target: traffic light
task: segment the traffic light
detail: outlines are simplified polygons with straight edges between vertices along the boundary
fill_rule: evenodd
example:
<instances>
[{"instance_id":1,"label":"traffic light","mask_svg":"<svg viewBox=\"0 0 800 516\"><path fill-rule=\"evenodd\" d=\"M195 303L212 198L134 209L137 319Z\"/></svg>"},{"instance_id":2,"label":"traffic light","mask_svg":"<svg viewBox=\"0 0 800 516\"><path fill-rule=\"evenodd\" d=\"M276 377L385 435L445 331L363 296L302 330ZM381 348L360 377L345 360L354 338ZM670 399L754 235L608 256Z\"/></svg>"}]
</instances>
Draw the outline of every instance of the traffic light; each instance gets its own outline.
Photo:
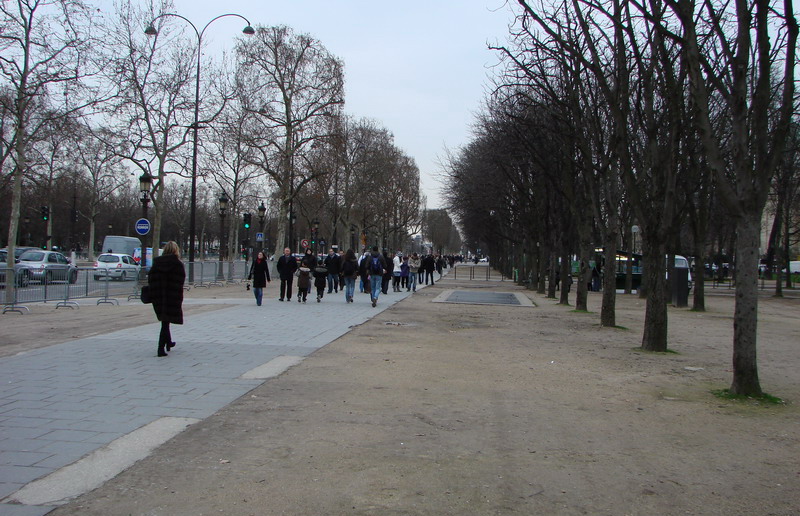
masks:
<instances>
[{"instance_id":1,"label":"traffic light","mask_svg":"<svg viewBox=\"0 0 800 516\"><path fill-rule=\"evenodd\" d=\"M251 214L249 213L244 213L243 217L244 221L244 227L245 229L249 229L251 225Z\"/></svg>"},{"instance_id":2,"label":"traffic light","mask_svg":"<svg viewBox=\"0 0 800 516\"><path fill-rule=\"evenodd\" d=\"M49 206L41 206L41 212L42 220L45 221L49 220L49 216L50 212Z\"/></svg>"}]
</instances>

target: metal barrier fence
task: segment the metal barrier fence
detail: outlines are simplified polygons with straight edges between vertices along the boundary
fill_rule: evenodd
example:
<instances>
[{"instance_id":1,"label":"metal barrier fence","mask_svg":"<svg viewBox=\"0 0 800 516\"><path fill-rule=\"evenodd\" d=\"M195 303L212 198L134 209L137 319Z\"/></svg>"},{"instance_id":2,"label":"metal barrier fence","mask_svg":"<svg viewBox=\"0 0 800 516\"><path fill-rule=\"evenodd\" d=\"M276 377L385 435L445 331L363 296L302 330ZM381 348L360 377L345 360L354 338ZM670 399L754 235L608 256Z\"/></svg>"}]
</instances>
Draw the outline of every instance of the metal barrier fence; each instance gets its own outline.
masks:
<instances>
[{"instance_id":1,"label":"metal barrier fence","mask_svg":"<svg viewBox=\"0 0 800 516\"><path fill-rule=\"evenodd\" d=\"M119 304L118 298L136 299L140 297L141 287L147 283L147 269L141 270L138 275L122 275L117 278L117 272L112 269L96 269L92 267L78 267L75 274L70 274L68 279L54 280L45 275L39 278L30 274L30 270L20 269L15 272L12 268L0 269L0 302L3 306L2 313L11 312L23 313L29 310L25 304L52 302L57 302L56 308L65 307L75 308L79 306L75 299L88 299L97 298L97 304ZM199 287L207 288L238 283L246 279L248 270L246 262L242 261L228 262L196 262L186 263L187 279L184 288ZM6 278L14 278L15 286L13 296L9 296L6 287ZM194 281L189 283L189 269L194 272Z\"/></svg>"},{"instance_id":2,"label":"metal barrier fence","mask_svg":"<svg viewBox=\"0 0 800 516\"><path fill-rule=\"evenodd\" d=\"M453 268L454 279L458 279L459 271L460 269L462 278L471 280L480 279L487 281L491 280L492 272L492 268L487 264L483 265L463 264L455 264ZM468 278L465 278L465 273L464 269L469 269ZM504 281L505 279L504 275L500 274L500 280Z\"/></svg>"}]
</instances>

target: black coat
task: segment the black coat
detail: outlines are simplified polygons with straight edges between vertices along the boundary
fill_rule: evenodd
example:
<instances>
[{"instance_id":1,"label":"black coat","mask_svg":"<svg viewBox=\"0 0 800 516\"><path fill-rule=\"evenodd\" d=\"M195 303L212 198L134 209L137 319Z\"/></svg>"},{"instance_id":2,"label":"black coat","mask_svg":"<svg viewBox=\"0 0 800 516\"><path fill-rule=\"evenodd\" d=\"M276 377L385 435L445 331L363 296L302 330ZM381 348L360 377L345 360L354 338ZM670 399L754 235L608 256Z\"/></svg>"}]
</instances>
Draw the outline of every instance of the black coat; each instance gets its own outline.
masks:
<instances>
[{"instance_id":1,"label":"black coat","mask_svg":"<svg viewBox=\"0 0 800 516\"><path fill-rule=\"evenodd\" d=\"M260 261L255 259L251 267L248 279L252 278L254 288L265 288L267 282L271 281L269 270L269 262L265 260Z\"/></svg>"},{"instance_id":2,"label":"black coat","mask_svg":"<svg viewBox=\"0 0 800 516\"><path fill-rule=\"evenodd\" d=\"M164 255L155 258L148 274L148 282L154 311L159 321L177 324L183 324L182 302L183 298L185 274L184 265L176 255Z\"/></svg>"},{"instance_id":3,"label":"black coat","mask_svg":"<svg viewBox=\"0 0 800 516\"><path fill-rule=\"evenodd\" d=\"M294 274L298 267L297 261L294 256L290 255L287 257L286 255L282 255L278 260L276 266L278 272L281 280L289 280L293 279Z\"/></svg>"},{"instance_id":4,"label":"black coat","mask_svg":"<svg viewBox=\"0 0 800 516\"><path fill-rule=\"evenodd\" d=\"M334 253L333 255L326 255L324 262L329 274L339 274L341 269L341 258L338 254Z\"/></svg>"}]
</instances>

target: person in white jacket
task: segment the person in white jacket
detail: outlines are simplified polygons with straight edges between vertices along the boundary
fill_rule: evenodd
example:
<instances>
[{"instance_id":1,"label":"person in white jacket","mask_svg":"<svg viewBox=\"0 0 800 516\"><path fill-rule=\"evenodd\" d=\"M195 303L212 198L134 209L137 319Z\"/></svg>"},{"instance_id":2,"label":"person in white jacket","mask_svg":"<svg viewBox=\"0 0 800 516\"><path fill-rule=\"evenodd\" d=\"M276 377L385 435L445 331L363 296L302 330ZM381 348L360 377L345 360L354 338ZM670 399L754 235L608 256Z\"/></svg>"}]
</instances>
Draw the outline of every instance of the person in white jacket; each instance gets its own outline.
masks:
<instances>
[{"instance_id":1,"label":"person in white jacket","mask_svg":"<svg viewBox=\"0 0 800 516\"><path fill-rule=\"evenodd\" d=\"M400 292L401 270L402 260L402 256L403 256L401 251L397 251L394 256L393 261L393 265L394 265L392 273L393 289L394 292Z\"/></svg>"}]
</instances>

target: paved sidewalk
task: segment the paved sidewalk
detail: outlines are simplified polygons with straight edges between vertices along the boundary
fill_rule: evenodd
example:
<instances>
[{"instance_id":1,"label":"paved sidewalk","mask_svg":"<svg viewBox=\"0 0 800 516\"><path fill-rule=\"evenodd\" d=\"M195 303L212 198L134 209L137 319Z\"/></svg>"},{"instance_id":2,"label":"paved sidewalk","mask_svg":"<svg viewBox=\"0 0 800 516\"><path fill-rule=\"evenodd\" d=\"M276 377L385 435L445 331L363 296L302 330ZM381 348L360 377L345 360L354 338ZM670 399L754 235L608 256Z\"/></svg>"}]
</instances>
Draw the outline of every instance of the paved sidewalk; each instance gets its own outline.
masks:
<instances>
[{"instance_id":1,"label":"paved sidewalk","mask_svg":"<svg viewBox=\"0 0 800 516\"><path fill-rule=\"evenodd\" d=\"M156 358L154 350L161 323L80 339L0 359L0 376L4 379L0 395L0 515L44 515L60 502L97 486L195 422L205 418L348 331L411 294L404 291L380 296L377 308L372 308L367 295L356 292L354 304L346 304L343 293L326 294L321 304L311 294L306 304L265 299L263 307L257 307L252 299L194 299L186 303L227 303L235 306L186 318L185 325L172 325L172 335L177 344L166 358ZM89 461L81 470L79 460Z\"/></svg>"}]
</instances>

